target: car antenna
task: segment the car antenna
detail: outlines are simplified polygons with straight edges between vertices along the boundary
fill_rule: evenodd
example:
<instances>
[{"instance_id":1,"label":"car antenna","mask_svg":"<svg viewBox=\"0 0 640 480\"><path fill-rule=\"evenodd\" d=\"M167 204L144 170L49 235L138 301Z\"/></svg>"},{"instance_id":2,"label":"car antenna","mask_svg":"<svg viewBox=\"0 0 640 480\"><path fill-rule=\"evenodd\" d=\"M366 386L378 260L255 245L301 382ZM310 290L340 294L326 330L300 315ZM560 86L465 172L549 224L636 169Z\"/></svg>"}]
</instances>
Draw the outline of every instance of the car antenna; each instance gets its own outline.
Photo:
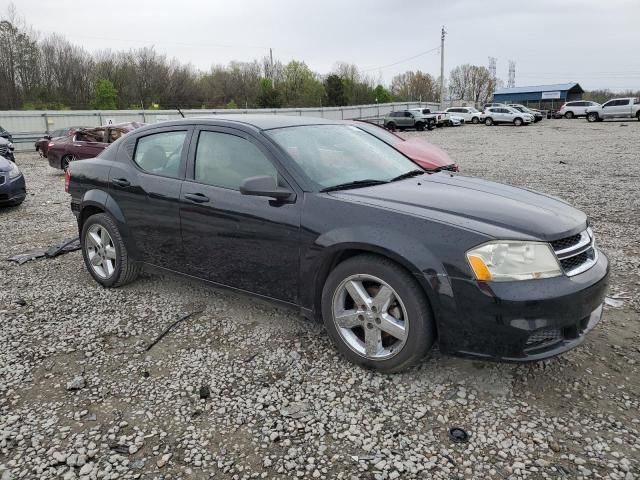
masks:
<instances>
[{"instance_id":1,"label":"car antenna","mask_svg":"<svg viewBox=\"0 0 640 480\"><path fill-rule=\"evenodd\" d=\"M178 111L178 113L182 116L180 117L185 118L185 116L181 110L180 107L176 107Z\"/></svg>"}]
</instances>

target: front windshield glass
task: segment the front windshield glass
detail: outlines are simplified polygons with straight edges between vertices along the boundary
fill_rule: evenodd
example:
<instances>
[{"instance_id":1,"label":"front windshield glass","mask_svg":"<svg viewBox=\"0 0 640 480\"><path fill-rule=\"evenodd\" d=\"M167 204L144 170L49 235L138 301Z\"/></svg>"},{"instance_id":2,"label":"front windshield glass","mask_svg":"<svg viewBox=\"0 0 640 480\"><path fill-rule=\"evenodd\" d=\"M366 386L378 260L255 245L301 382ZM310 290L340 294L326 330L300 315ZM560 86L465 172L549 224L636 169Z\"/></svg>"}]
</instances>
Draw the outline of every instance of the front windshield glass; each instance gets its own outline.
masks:
<instances>
[{"instance_id":1,"label":"front windshield glass","mask_svg":"<svg viewBox=\"0 0 640 480\"><path fill-rule=\"evenodd\" d=\"M275 129L264 132L273 140L294 160L308 179L318 190L355 181L371 180L376 181L389 181L402 174L418 169L417 165L383 141L353 125L311 125Z\"/></svg>"},{"instance_id":2,"label":"front windshield glass","mask_svg":"<svg viewBox=\"0 0 640 480\"><path fill-rule=\"evenodd\" d=\"M383 128L374 125L366 124L363 122L358 123L357 127L379 138L388 144L393 145L398 143L404 141L404 139L394 134Z\"/></svg>"}]
</instances>

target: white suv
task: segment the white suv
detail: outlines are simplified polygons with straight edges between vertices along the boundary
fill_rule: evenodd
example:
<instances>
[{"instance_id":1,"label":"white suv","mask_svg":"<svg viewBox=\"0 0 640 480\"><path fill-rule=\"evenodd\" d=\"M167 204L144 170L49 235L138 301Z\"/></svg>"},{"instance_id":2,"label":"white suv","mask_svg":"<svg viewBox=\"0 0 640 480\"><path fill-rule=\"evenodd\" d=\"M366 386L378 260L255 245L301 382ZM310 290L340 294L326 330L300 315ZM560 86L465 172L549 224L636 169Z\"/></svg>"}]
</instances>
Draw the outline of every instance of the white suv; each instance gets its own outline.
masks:
<instances>
[{"instance_id":1,"label":"white suv","mask_svg":"<svg viewBox=\"0 0 640 480\"><path fill-rule=\"evenodd\" d=\"M476 124L484 122L485 118L485 114L472 107L451 107L447 109L446 108L446 112L462 118L466 122L470 122Z\"/></svg>"},{"instance_id":2,"label":"white suv","mask_svg":"<svg viewBox=\"0 0 640 480\"><path fill-rule=\"evenodd\" d=\"M524 124L530 124L533 120L533 116L529 114L518 111L510 107L503 106L505 107L490 107L485 110L485 124L489 126L502 123L511 123L516 126L520 126Z\"/></svg>"},{"instance_id":3,"label":"white suv","mask_svg":"<svg viewBox=\"0 0 640 480\"><path fill-rule=\"evenodd\" d=\"M592 101L571 101L566 103L558 110L557 114L565 118L570 119L582 116L586 116L586 108L593 107L601 105Z\"/></svg>"}]
</instances>

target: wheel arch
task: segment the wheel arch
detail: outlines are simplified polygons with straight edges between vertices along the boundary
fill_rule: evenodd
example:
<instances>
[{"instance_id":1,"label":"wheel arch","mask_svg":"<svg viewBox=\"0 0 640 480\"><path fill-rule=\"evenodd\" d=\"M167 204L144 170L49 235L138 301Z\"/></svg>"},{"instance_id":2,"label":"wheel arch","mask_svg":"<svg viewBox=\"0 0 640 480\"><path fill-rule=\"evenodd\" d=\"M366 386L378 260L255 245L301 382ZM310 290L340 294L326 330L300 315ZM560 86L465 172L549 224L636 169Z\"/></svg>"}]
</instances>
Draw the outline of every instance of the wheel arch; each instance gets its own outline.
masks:
<instances>
[{"instance_id":1,"label":"wheel arch","mask_svg":"<svg viewBox=\"0 0 640 480\"><path fill-rule=\"evenodd\" d=\"M434 289L434 284L437 288L441 285L437 282L442 282L442 276L438 273L444 271L444 267L440 265L427 269L428 274L408 258L384 246L367 243L355 242L344 242L326 248L318 262L314 277L303 287L312 292L312 297L308 300L312 301L311 310L317 321L321 321L321 304L324 285L329 275L337 266L350 258L365 254L373 254L390 260L405 270L416 280L426 297L431 310L430 312L434 320L436 335L439 330L438 312L440 308L439 292ZM432 278L437 279L432 282Z\"/></svg>"},{"instance_id":2,"label":"wheel arch","mask_svg":"<svg viewBox=\"0 0 640 480\"><path fill-rule=\"evenodd\" d=\"M97 189L92 189L84 193L81 202L80 211L77 219L78 223L78 230L80 234L84 224L89 217L98 213L108 213L114 220L122 237L126 244L127 249L134 259L140 259L140 253L130 232L123 212L115 201L107 192Z\"/></svg>"}]
</instances>

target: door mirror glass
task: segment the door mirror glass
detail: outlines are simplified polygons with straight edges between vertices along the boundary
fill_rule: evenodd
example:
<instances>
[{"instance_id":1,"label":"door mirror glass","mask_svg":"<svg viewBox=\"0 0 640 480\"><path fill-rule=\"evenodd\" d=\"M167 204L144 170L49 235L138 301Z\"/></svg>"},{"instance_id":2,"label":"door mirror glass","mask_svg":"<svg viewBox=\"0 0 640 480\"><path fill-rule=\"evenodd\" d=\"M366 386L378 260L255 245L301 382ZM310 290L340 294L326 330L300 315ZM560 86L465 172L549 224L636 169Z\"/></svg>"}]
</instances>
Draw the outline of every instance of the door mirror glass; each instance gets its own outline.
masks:
<instances>
[{"instance_id":1,"label":"door mirror glass","mask_svg":"<svg viewBox=\"0 0 640 480\"><path fill-rule=\"evenodd\" d=\"M279 187L274 177L264 175L266 176L260 176L250 177L243 180L242 181L239 188L241 193L244 195L255 196L262 196L269 197L281 200L287 199L295 195L288 189L283 187Z\"/></svg>"}]
</instances>

